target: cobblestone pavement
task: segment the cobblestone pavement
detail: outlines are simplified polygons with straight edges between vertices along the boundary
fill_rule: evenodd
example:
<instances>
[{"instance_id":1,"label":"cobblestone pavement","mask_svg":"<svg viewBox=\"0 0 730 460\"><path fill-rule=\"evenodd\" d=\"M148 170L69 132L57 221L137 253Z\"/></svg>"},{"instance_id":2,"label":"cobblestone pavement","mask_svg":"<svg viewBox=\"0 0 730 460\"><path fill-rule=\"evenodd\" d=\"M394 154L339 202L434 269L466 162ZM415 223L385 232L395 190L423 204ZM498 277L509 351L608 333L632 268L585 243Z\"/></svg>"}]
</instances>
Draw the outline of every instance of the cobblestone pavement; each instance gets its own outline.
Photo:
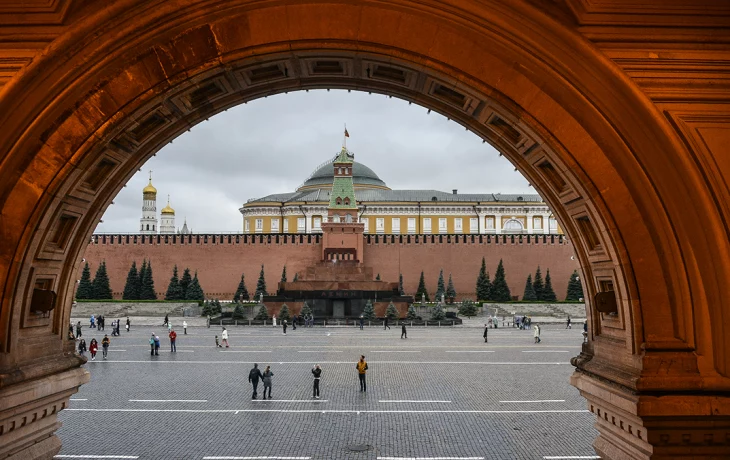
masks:
<instances>
[{"instance_id":1,"label":"cobblestone pavement","mask_svg":"<svg viewBox=\"0 0 730 460\"><path fill-rule=\"evenodd\" d=\"M57 432L64 444L59 458L218 459L382 459L445 458L496 459L593 458L592 442L597 434L585 402L568 382L572 369L568 360L580 351L581 327L568 330L556 325L543 327L541 344L534 344L532 332L513 329L490 329L489 343L484 344L481 329L444 327L408 328L408 340L400 339L400 326L384 332L381 328L299 328L284 335L279 328L231 327L229 348L216 348L214 339L221 327L178 329L177 353L171 353L166 329L159 327L134 327L113 340L106 362L99 355L87 364L92 380L73 397L69 408L59 414L64 426ZM272 400L262 400L262 384L258 400L251 400L251 386L247 381L248 371L256 361L261 369L270 364L274 373ZM369 362L368 391L361 394L354 364L362 353ZM311 368L316 362L322 366L321 399L313 401ZM159 356L150 356L148 339L153 331L163 339ZM91 337L101 338L104 334L86 327L83 336L88 343ZM361 453L349 449L365 445Z\"/></svg>"}]
</instances>

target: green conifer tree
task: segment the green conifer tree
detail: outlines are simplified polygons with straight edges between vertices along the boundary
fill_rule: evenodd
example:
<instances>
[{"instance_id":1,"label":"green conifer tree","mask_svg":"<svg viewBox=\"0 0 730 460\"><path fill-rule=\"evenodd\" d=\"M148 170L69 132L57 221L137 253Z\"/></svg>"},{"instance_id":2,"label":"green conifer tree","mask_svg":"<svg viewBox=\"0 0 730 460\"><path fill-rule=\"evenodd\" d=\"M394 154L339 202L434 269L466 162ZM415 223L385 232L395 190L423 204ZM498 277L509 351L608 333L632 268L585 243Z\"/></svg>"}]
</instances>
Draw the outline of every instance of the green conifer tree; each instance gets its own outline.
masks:
<instances>
[{"instance_id":1,"label":"green conifer tree","mask_svg":"<svg viewBox=\"0 0 730 460\"><path fill-rule=\"evenodd\" d=\"M245 316L245 307L240 303L236 303L235 306L232 316L233 319L243 319Z\"/></svg>"},{"instance_id":2,"label":"green conifer tree","mask_svg":"<svg viewBox=\"0 0 730 460\"><path fill-rule=\"evenodd\" d=\"M183 294L178 275L178 270L176 265L174 265L173 274L168 285L166 293L165 300L171 301L184 300Z\"/></svg>"},{"instance_id":3,"label":"green conifer tree","mask_svg":"<svg viewBox=\"0 0 730 460\"><path fill-rule=\"evenodd\" d=\"M287 282L287 276L286 269L286 265L284 265L281 277L281 282Z\"/></svg>"},{"instance_id":4,"label":"green conifer tree","mask_svg":"<svg viewBox=\"0 0 730 460\"><path fill-rule=\"evenodd\" d=\"M536 301L537 299L534 289L532 279L532 275L528 274L522 300L525 301Z\"/></svg>"},{"instance_id":5,"label":"green conifer tree","mask_svg":"<svg viewBox=\"0 0 730 460\"><path fill-rule=\"evenodd\" d=\"M555 302L557 299L556 295L552 286L549 268L546 273L545 282L543 293L543 300L547 302Z\"/></svg>"},{"instance_id":6,"label":"green conifer tree","mask_svg":"<svg viewBox=\"0 0 730 460\"><path fill-rule=\"evenodd\" d=\"M261 293L265 296L269 295L268 294L266 289L266 285L264 269L264 265L262 263L260 274L257 283L255 294L256 299L258 299Z\"/></svg>"},{"instance_id":7,"label":"green conifer tree","mask_svg":"<svg viewBox=\"0 0 730 460\"><path fill-rule=\"evenodd\" d=\"M310 305L306 302L305 302L302 307L300 312L300 316L309 316L313 314L313 311Z\"/></svg>"},{"instance_id":8,"label":"green conifer tree","mask_svg":"<svg viewBox=\"0 0 730 460\"><path fill-rule=\"evenodd\" d=\"M240 302L245 300L249 300L249 294L246 287L245 282L244 273L242 273L240 282L239 283L233 300L236 302Z\"/></svg>"},{"instance_id":9,"label":"green conifer tree","mask_svg":"<svg viewBox=\"0 0 730 460\"><path fill-rule=\"evenodd\" d=\"M486 292L487 298L487 299L491 299L492 297L492 281L491 281L489 272L486 272L485 277L483 282L484 284L484 291Z\"/></svg>"},{"instance_id":10,"label":"green conifer tree","mask_svg":"<svg viewBox=\"0 0 730 460\"><path fill-rule=\"evenodd\" d=\"M143 296L143 291L142 287L144 278L146 277L147 267L147 263L146 259L143 259L143 263L138 273L138 278L137 291L139 294L138 300L145 300Z\"/></svg>"},{"instance_id":11,"label":"green conifer tree","mask_svg":"<svg viewBox=\"0 0 730 460\"><path fill-rule=\"evenodd\" d=\"M155 291L151 261L147 261L146 268L144 272L144 277L141 282L140 300L157 300L157 295Z\"/></svg>"},{"instance_id":12,"label":"green conifer tree","mask_svg":"<svg viewBox=\"0 0 730 460\"><path fill-rule=\"evenodd\" d=\"M543 301L544 292L544 285L540 267L538 265L535 275L533 279L533 289L535 293L536 299L538 301Z\"/></svg>"},{"instance_id":13,"label":"green conifer tree","mask_svg":"<svg viewBox=\"0 0 730 460\"><path fill-rule=\"evenodd\" d=\"M422 271L420 276L418 288L416 292L416 300L420 302L422 295L424 296L426 302L430 301L429 295L427 290L425 284L424 272Z\"/></svg>"},{"instance_id":14,"label":"green conifer tree","mask_svg":"<svg viewBox=\"0 0 730 460\"><path fill-rule=\"evenodd\" d=\"M372 321L376 319L377 318L375 312L374 307L371 301L369 300L368 300L363 310L362 315L366 321Z\"/></svg>"},{"instance_id":15,"label":"green conifer tree","mask_svg":"<svg viewBox=\"0 0 730 460\"><path fill-rule=\"evenodd\" d=\"M92 286L93 299L98 300L103 300L112 299L113 297L107 272L105 261L102 261L97 270Z\"/></svg>"},{"instance_id":16,"label":"green conifer tree","mask_svg":"<svg viewBox=\"0 0 730 460\"><path fill-rule=\"evenodd\" d=\"M283 304L279 312L278 317L279 321L285 321L283 320L290 321L291 319L291 315L288 306L285 304Z\"/></svg>"},{"instance_id":17,"label":"green conifer tree","mask_svg":"<svg viewBox=\"0 0 730 460\"><path fill-rule=\"evenodd\" d=\"M443 274L443 269L441 269L440 272L437 283L437 289L435 298L436 302L441 301L442 296L445 296L445 289L446 291L445 284Z\"/></svg>"},{"instance_id":18,"label":"green conifer tree","mask_svg":"<svg viewBox=\"0 0 730 460\"><path fill-rule=\"evenodd\" d=\"M182 276L180 279L181 295L181 299L188 299L188 290L192 279L189 267L185 269Z\"/></svg>"},{"instance_id":19,"label":"green conifer tree","mask_svg":"<svg viewBox=\"0 0 730 460\"><path fill-rule=\"evenodd\" d=\"M432 309L431 316L431 320L438 321L444 320L445 318L445 313L443 308L441 304L437 302L437 305Z\"/></svg>"},{"instance_id":20,"label":"green conifer tree","mask_svg":"<svg viewBox=\"0 0 730 460\"><path fill-rule=\"evenodd\" d=\"M402 273L400 274L399 275L399 295L401 296L405 296L405 293L403 285L403 277Z\"/></svg>"},{"instance_id":21,"label":"green conifer tree","mask_svg":"<svg viewBox=\"0 0 730 460\"><path fill-rule=\"evenodd\" d=\"M501 258L492 284L491 293L492 300L499 302L511 301L512 299L509 287L506 282L505 271Z\"/></svg>"},{"instance_id":22,"label":"green conifer tree","mask_svg":"<svg viewBox=\"0 0 730 460\"><path fill-rule=\"evenodd\" d=\"M452 302L455 297L456 297L456 293L452 278L452 274L450 273L449 275L449 279L446 290L446 298L451 300Z\"/></svg>"},{"instance_id":23,"label":"green conifer tree","mask_svg":"<svg viewBox=\"0 0 730 460\"><path fill-rule=\"evenodd\" d=\"M259 321L268 320L269 318L267 307L263 304L262 303L254 319Z\"/></svg>"},{"instance_id":24,"label":"green conifer tree","mask_svg":"<svg viewBox=\"0 0 730 460\"><path fill-rule=\"evenodd\" d=\"M298 272L296 272L293 278L293 282L299 281L298 280Z\"/></svg>"},{"instance_id":25,"label":"green conifer tree","mask_svg":"<svg viewBox=\"0 0 730 460\"><path fill-rule=\"evenodd\" d=\"M83 269L80 281L79 282L76 293L76 300L87 300L92 299L93 295L93 289L91 277L90 272L90 268L88 262L86 262Z\"/></svg>"},{"instance_id":26,"label":"green conifer tree","mask_svg":"<svg viewBox=\"0 0 730 460\"><path fill-rule=\"evenodd\" d=\"M409 320L417 320L418 316L414 304L410 304L408 309L406 318Z\"/></svg>"},{"instance_id":27,"label":"green conifer tree","mask_svg":"<svg viewBox=\"0 0 730 460\"><path fill-rule=\"evenodd\" d=\"M476 316L478 308L474 301L468 299L462 300L459 309L459 314L463 316L471 317Z\"/></svg>"},{"instance_id":28,"label":"green conifer tree","mask_svg":"<svg viewBox=\"0 0 730 460\"><path fill-rule=\"evenodd\" d=\"M381 280L379 272L376 276L375 280L378 281L380 281Z\"/></svg>"},{"instance_id":29,"label":"green conifer tree","mask_svg":"<svg viewBox=\"0 0 730 460\"><path fill-rule=\"evenodd\" d=\"M490 284L488 280L488 274L487 274L485 258L483 257L479 273L477 278L476 285L476 293L477 301L482 300L488 300L490 294L489 292Z\"/></svg>"},{"instance_id":30,"label":"green conifer tree","mask_svg":"<svg viewBox=\"0 0 730 460\"><path fill-rule=\"evenodd\" d=\"M582 286L577 270L575 270L570 277L567 289L566 301L580 301L581 298L584 298L584 295Z\"/></svg>"},{"instance_id":31,"label":"green conifer tree","mask_svg":"<svg viewBox=\"0 0 730 460\"><path fill-rule=\"evenodd\" d=\"M391 300L386 310L386 316L391 320L395 320L399 319L400 315L396 307L393 303Z\"/></svg>"},{"instance_id":32,"label":"green conifer tree","mask_svg":"<svg viewBox=\"0 0 730 460\"><path fill-rule=\"evenodd\" d=\"M195 300L199 302L203 301L205 297L204 292L201 286L197 274L197 270L188 287L187 292L186 300Z\"/></svg>"},{"instance_id":33,"label":"green conifer tree","mask_svg":"<svg viewBox=\"0 0 730 460\"><path fill-rule=\"evenodd\" d=\"M123 300L139 300L139 275L136 267L136 263L137 262L133 261L127 276L123 293Z\"/></svg>"}]
</instances>

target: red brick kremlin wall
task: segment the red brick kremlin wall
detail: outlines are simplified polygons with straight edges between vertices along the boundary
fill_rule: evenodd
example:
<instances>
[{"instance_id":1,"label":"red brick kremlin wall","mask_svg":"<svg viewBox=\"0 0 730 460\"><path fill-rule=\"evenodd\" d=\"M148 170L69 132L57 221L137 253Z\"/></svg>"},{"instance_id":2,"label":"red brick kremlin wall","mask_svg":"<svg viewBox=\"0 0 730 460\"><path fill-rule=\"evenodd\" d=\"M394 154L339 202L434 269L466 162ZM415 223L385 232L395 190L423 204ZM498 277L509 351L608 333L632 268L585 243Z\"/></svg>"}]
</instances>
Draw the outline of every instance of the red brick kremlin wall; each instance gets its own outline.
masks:
<instances>
[{"instance_id":1,"label":"red brick kremlin wall","mask_svg":"<svg viewBox=\"0 0 730 460\"><path fill-rule=\"evenodd\" d=\"M178 236L95 235L84 256L90 265L93 276L100 261L105 260L115 298L120 298L131 262L136 261L139 269L144 258L151 260L155 285L159 298L163 298L175 263L181 276L185 267L198 271L199 280L208 298L232 299L243 271L249 291L253 296L261 265L265 265L268 292L275 292L284 264L290 281L296 273L317 262L321 255L321 237L317 235L195 235ZM579 267L576 260L571 260L573 246L562 236L419 235L416 243L416 235L369 235L364 237L364 262L385 281L397 281L399 273L403 273L405 293L415 294L422 269L429 292L435 293L440 268L444 270L445 283L451 272L459 299L465 297L474 298L475 283L482 257L486 258L488 271L493 279L499 260L503 258L507 280L513 295L522 296L526 277L540 265L544 276L549 268L555 291L560 301L564 299L570 274Z\"/></svg>"}]
</instances>

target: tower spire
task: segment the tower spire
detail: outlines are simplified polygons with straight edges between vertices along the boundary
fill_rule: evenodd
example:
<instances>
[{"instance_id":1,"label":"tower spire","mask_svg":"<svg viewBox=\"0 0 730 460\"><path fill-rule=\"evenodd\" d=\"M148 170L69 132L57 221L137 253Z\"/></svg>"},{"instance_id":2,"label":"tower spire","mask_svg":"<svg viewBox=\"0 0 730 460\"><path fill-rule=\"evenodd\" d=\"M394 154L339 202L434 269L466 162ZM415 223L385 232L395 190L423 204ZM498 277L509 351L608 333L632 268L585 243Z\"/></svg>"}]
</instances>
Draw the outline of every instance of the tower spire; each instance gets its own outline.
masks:
<instances>
[{"instance_id":1,"label":"tower spire","mask_svg":"<svg viewBox=\"0 0 730 460\"><path fill-rule=\"evenodd\" d=\"M343 145L343 149L346 149L346 141L349 136L349 134L346 127L346 123L345 122L344 128Z\"/></svg>"}]
</instances>

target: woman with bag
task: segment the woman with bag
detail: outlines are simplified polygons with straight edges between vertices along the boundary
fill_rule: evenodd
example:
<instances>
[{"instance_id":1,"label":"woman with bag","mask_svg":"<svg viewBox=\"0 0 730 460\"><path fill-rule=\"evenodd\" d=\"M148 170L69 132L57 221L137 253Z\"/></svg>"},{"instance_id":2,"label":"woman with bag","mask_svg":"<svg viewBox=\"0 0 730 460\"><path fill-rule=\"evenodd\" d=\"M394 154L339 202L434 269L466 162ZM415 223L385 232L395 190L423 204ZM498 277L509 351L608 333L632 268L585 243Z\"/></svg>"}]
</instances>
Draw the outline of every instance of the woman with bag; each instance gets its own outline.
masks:
<instances>
[{"instance_id":1,"label":"woman with bag","mask_svg":"<svg viewBox=\"0 0 730 460\"><path fill-rule=\"evenodd\" d=\"M98 344L97 340L94 338L90 341L89 347L89 351L92 357L92 361L95 360L95 357L98 350Z\"/></svg>"},{"instance_id":2,"label":"woman with bag","mask_svg":"<svg viewBox=\"0 0 730 460\"><path fill-rule=\"evenodd\" d=\"M273 372L270 370L270 366L267 366L263 374L263 385L264 383L263 399L267 399L266 393L268 387L268 399L272 399L271 393Z\"/></svg>"}]
</instances>

